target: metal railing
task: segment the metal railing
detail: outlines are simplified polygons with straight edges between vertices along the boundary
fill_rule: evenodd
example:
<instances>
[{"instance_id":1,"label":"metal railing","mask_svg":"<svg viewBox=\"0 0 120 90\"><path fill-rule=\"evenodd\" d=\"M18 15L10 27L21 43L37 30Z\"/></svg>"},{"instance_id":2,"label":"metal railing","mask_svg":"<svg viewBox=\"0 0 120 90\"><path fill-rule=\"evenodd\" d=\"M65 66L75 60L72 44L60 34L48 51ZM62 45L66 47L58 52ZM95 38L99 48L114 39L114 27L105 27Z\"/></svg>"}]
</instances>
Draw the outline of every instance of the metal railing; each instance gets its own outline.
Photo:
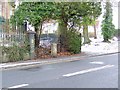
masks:
<instances>
[{"instance_id":1,"label":"metal railing","mask_svg":"<svg viewBox=\"0 0 120 90\"><path fill-rule=\"evenodd\" d=\"M28 37L25 31L21 28L22 29L17 30L13 31L15 32L11 31L8 33L9 32L4 32L6 31L2 29L1 31L3 32L0 32L0 48L2 48L2 54L0 58L0 62L8 62L9 60L9 58L5 57L8 55L5 53L3 53L4 49L3 51L3 47L7 48L11 48L15 46L14 45L18 46L18 50L20 47L21 50L26 48L23 47L26 47L26 42L28 45L29 41L28 43ZM29 55L29 51L28 54ZM29 56L28 57L29 60ZM16 53L17 55L17 52Z\"/></svg>"}]
</instances>

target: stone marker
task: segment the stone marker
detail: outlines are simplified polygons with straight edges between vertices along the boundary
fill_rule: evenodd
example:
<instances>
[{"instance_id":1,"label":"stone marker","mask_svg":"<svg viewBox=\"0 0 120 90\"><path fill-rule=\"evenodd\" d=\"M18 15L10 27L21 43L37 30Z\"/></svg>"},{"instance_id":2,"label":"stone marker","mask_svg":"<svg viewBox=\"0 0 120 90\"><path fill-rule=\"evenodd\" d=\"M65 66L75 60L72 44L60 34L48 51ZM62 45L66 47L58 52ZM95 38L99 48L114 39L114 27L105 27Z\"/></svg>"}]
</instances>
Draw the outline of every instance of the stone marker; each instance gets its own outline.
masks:
<instances>
[{"instance_id":1,"label":"stone marker","mask_svg":"<svg viewBox=\"0 0 120 90\"><path fill-rule=\"evenodd\" d=\"M51 48L51 56L53 57L57 57L57 44L56 43L52 43Z\"/></svg>"}]
</instances>

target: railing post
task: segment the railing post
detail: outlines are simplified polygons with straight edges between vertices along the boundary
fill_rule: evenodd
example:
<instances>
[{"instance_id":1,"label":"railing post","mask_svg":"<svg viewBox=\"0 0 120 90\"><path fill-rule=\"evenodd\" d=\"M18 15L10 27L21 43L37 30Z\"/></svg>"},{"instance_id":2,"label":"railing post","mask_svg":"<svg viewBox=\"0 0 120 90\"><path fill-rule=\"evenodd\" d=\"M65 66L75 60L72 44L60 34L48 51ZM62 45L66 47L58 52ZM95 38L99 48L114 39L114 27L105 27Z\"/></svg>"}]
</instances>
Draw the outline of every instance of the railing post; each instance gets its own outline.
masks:
<instances>
[{"instance_id":1,"label":"railing post","mask_svg":"<svg viewBox=\"0 0 120 90\"><path fill-rule=\"evenodd\" d=\"M27 31L29 39L30 49L30 59L34 59L35 57L35 43L34 39L35 41L34 36L35 32L31 30L30 30L28 31Z\"/></svg>"}]
</instances>

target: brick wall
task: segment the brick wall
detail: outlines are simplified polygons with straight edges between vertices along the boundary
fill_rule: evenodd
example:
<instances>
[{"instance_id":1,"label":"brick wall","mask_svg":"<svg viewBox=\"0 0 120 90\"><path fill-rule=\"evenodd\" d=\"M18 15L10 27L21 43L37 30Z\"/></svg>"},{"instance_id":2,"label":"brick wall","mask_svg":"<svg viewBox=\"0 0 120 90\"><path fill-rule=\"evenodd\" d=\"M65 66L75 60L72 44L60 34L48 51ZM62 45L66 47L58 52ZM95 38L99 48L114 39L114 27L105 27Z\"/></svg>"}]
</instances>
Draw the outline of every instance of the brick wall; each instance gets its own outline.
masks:
<instances>
[{"instance_id":1,"label":"brick wall","mask_svg":"<svg viewBox=\"0 0 120 90\"><path fill-rule=\"evenodd\" d=\"M12 9L12 8L9 4L9 3L4 1L0 1L0 16L5 17L3 18L7 20L10 19L10 14L12 13L10 13ZM6 23L2 25L2 28L3 32L9 33L10 29L9 31L9 23L7 21Z\"/></svg>"},{"instance_id":2,"label":"brick wall","mask_svg":"<svg viewBox=\"0 0 120 90\"><path fill-rule=\"evenodd\" d=\"M1 12L0 16L1 15L6 19L10 19L10 13L12 9L8 2L1 2L0 0L0 12L1 10L0 14Z\"/></svg>"}]
</instances>

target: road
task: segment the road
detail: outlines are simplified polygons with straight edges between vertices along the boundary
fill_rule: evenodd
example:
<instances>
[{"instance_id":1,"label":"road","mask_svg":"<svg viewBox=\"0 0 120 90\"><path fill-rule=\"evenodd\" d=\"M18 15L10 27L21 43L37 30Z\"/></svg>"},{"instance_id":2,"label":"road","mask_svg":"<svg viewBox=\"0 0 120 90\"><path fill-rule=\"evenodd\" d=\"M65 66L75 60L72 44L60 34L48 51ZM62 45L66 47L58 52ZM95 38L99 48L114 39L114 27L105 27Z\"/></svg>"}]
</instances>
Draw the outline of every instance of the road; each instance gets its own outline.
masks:
<instances>
[{"instance_id":1,"label":"road","mask_svg":"<svg viewBox=\"0 0 120 90\"><path fill-rule=\"evenodd\" d=\"M5 88L118 88L118 54L110 54L112 55L108 55L93 57L85 58L81 60L69 62L65 62L56 64L45 65L33 67L17 69L8 70L2 71L2 87Z\"/></svg>"}]
</instances>

